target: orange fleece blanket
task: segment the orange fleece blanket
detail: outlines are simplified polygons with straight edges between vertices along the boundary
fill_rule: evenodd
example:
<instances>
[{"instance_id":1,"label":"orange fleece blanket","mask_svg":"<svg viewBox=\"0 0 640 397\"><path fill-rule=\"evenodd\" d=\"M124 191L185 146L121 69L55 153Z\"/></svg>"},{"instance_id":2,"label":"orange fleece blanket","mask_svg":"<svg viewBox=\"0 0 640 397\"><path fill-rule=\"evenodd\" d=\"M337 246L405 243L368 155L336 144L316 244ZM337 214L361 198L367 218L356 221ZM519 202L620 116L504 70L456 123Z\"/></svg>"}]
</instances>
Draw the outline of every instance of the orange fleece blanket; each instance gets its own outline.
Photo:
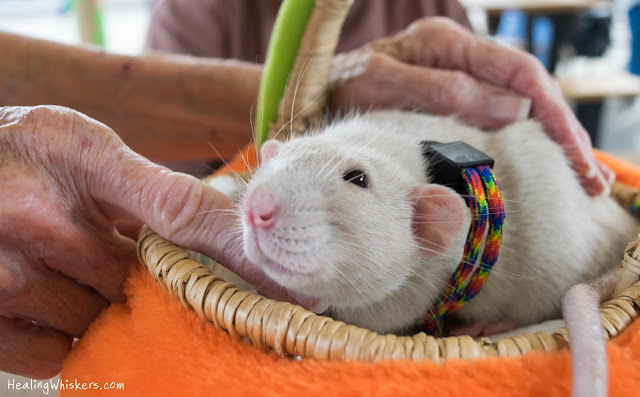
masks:
<instances>
[{"instance_id":1,"label":"orange fleece blanket","mask_svg":"<svg viewBox=\"0 0 640 397\"><path fill-rule=\"evenodd\" d=\"M486 359L470 362L456 359L440 365L429 362L383 362L372 364L356 362L327 362L311 360L289 360L235 340L200 320L195 313L189 311L153 280L141 266L137 266L126 284L128 303L112 305L99 316L65 361L61 377L73 385L85 383L96 390L82 390L81 394L104 393L100 388L109 387L115 382L124 385L124 392L110 390L111 395L186 396L216 395L223 396L246 395L276 396L289 395L321 396L346 395L431 395L440 397L453 396L566 396L570 394L571 377L570 356L567 351L549 354L531 353L519 358ZM610 397L640 395L640 321L635 321L626 331L608 343ZM640 187L640 168L632 166L605 154L597 153L598 159L617 171L620 181ZM64 390L61 396L74 395L75 390Z\"/></svg>"}]
</instances>

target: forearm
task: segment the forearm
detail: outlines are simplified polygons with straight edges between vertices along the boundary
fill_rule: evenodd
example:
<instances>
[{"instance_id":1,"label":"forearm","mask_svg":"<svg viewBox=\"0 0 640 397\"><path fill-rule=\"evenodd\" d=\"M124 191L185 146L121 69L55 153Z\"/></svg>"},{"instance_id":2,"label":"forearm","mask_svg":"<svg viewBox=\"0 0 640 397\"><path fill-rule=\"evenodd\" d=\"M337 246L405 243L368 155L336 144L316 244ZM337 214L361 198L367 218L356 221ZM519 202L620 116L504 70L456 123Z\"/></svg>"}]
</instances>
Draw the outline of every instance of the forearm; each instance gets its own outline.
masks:
<instances>
[{"instance_id":1,"label":"forearm","mask_svg":"<svg viewBox=\"0 0 640 397\"><path fill-rule=\"evenodd\" d=\"M69 46L0 32L0 52L4 55L0 66L0 105L23 105L56 104L76 109L106 124L113 129L136 151L156 161L181 161L218 157L209 143L224 157L231 157L250 140L250 112L257 96L261 66L241 62L165 55L124 56L105 53L99 50Z\"/></svg>"}]
</instances>

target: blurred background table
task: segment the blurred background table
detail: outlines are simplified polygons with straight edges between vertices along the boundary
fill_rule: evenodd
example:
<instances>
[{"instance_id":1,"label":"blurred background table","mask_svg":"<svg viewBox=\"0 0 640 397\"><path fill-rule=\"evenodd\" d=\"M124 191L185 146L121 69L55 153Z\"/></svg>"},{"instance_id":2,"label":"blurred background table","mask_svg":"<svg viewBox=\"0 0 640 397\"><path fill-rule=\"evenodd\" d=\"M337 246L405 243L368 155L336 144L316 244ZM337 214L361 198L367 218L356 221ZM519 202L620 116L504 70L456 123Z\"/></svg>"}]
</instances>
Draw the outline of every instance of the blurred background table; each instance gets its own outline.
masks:
<instances>
[{"instance_id":1,"label":"blurred background table","mask_svg":"<svg viewBox=\"0 0 640 397\"><path fill-rule=\"evenodd\" d=\"M566 55L568 47L580 56L581 51L593 51L588 56L595 58L601 56L608 44L609 37L597 39L589 30L583 37L582 43L591 48L576 48L576 35L585 17L591 17L594 24L599 23L600 33L608 36L610 32L614 1L608 0L461 0L470 12L481 10L486 16L486 23L489 35L495 37L500 41L509 41L509 35L517 36L512 43L538 56L552 74L556 73L560 60ZM595 146L600 146L601 140L600 127L604 103L609 99L632 99L640 94L640 78L625 71L612 68L608 70L590 74L580 73L564 73L559 79L564 95L574 106L575 113L589 133ZM546 18L546 32L549 36L548 46L540 50L539 40L540 31L536 32L534 27L538 18ZM506 32L507 37L500 37ZM506 21L502 17L512 19Z\"/></svg>"},{"instance_id":2,"label":"blurred background table","mask_svg":"<svg viewBox=\"0 0 640 397\"><path fill-rule=\"evenodd\" d=\"M563 13L569 13L591 8L597 6L608 5L612 1L600 0L461 0L461 3L468 8L476 7L481 9L490 14L498 14L507 9L518 9L526 12L546 14Z\"/></svg>"}]
</instances>

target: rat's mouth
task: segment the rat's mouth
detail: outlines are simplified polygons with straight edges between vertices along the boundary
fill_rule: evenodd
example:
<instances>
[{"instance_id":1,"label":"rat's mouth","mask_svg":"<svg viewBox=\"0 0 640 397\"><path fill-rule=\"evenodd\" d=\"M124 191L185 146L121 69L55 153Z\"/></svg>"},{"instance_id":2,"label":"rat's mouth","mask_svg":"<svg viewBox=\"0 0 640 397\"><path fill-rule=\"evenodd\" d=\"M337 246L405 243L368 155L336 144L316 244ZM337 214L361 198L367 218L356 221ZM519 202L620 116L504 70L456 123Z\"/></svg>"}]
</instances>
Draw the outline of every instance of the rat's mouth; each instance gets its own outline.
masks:
<instances>
[{"instance_id":1,"label":"rat's mouth","mask_svg":"<svg viewBox=\"0 0 640 397\"><path fill-rule=\"evenodd\" d=\"M279 275L286 276L304 275L304 273L295 272L292 270L284 266L268 257L268 255L261 250L263 256L260 264L267 268L270 271ZM258 244L258 249L260 249L259 246Z\"/></svg>"},{"instance_id":2,"label":"rat's mouth","mask_svg":"<svg viewBox=\"0 0 640 397\"><path fill-rule=\"evenodd\" d=\"M279 259L294 256L298 253L289 252L280 247L278 254L274 255L270 252L261 246L261 240L256 233L250 233L253 235L247 241L246 252L249 259L257 265L262 266L270 277L290 279L292 277L310 277L317 273L315 270L299 269L299 267L292 264L287 267L286 261Z\"/></svg>"},{"instance_id":3,"label":"rat's mouth","mask_svg":"<svg viewBox=\"0 0 640 397\"><path fill-rule=\"evenodd\" d=\"M247 242L245 249L248 258L257 265L261 266L267 275L279 284L286 288L288 295L296 301L296 303L308 310L312 311L318 314L325 312L329 306L325 299L301 292L301 277L308 279L314 275L317 271L297 271L281 264L280 261L274 260L260 245L260 240L256 233L251 233L250 238L244 240ZM289 254L284 251L283 256Z\"/></svg>"}]
</instances>

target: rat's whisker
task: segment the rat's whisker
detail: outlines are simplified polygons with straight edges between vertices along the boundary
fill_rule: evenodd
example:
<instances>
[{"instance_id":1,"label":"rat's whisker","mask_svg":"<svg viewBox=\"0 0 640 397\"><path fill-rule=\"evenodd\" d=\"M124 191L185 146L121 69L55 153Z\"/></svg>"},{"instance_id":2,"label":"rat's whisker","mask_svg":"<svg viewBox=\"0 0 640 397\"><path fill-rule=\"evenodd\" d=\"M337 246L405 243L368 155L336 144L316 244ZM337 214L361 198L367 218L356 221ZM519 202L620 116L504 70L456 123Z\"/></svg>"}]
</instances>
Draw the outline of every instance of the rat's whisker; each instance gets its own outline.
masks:
<instances>
[{"instance_id":1,"label":"rat's whisker","mask_svg":"<svg viewBox=\"0 0 640 397\"><path fill-rule=\"evenodd\" d=\"M208 144L214 151L220 160L226 167L229 171L236 179L241 181L246 184L246 183L243 179L239 173L232 169L228 162L223 158L219 152L211 142L209 140ZM238 154L242 155L240 150Z\"/></svg>"},{"instance_id":2,"label":"rat's whisker","mask_svg":"<svg viewBox=\"0 0 640 397\"><path fill-rule=\"evenodd\" d=\"M299 89L304 75L309 65L310 55L308 55L305 60L303 64L303 66L297 81L296 84L293 96L291 107L291 123L293 123L294 115L294 111L295 103L297 95Z\"/></svg>"},{"instance_id":3,"label":"rat's whisker","mask_svg":"<svg viewBox=\"0 0 640 397\"><path fill-rule=\"evenodd\" d=\"M276 139L279 134L290 124L292 123L294 118L296 118L311 106L313 105L315 101L316 101L322 97L326 91L326 87L315 97L311 99L311 101L302 109L290 120L283 125L272 137L272 139Z\"/></svg>"},{"instance_id":4,"label":"rat's whisker","mask_svg":"<svg viewBox=\"0 0 640 397\"><path fill-rule=\"evenodd\" d=\"M225 213L235 215L239 214L237 210L227 209L213 209L211 210L202 211L195 214L197 215L195 216L209 213Z\"/></svg>"}]
</instances>

